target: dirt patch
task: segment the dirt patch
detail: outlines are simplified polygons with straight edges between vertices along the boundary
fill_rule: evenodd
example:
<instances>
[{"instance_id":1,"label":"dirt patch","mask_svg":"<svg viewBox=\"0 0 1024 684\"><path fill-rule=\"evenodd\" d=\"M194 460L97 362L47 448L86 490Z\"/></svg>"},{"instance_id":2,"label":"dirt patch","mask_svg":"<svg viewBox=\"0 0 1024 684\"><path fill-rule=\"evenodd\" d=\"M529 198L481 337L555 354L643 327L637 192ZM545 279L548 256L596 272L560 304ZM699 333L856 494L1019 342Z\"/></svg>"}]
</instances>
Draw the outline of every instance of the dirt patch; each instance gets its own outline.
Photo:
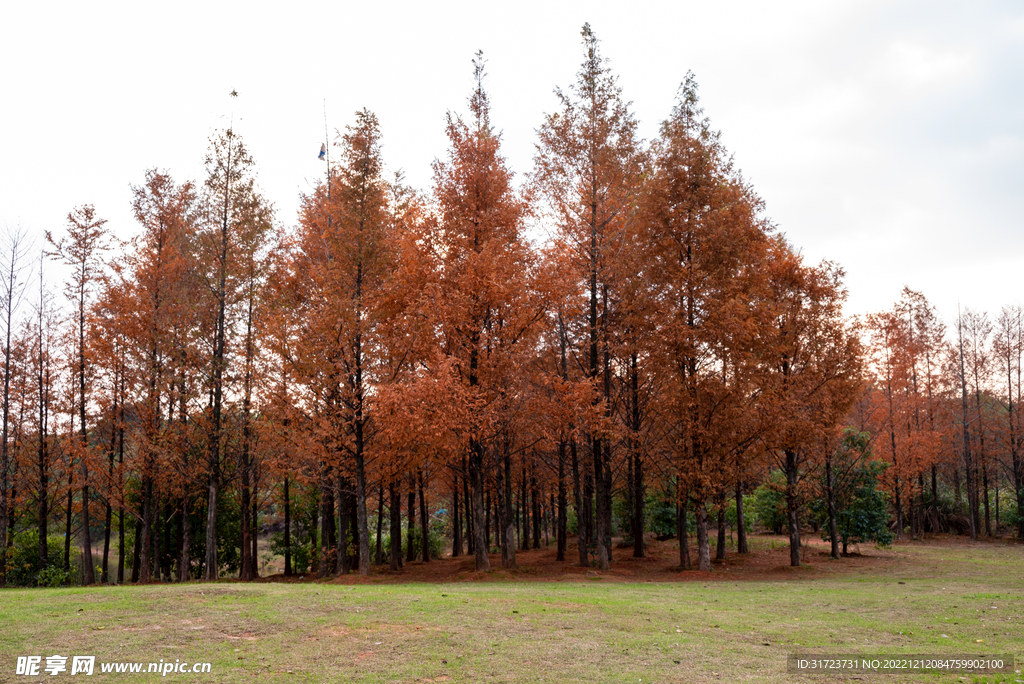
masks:
<instances>
[{"instance_id":1,"label":"dirt patch","mask_svg":"<svg viewBox=\"0 0 1024 684\"><path fill-rule=\"evenodd\" d=\"M649 540L645 558L633 558L631 549L616 548L610 569L604 571L579 566L577 550L572 542L566 554L566 561L557 561L555 546L516 552L517 569L502 569L500 554L490 554L492 572L475 572L473 556L446 557L428 562L416 561L408 563L399 571L373 567L369 576L348 575L325 580L337 584L365 584L423 582L434 583L511 581L636 582L671 582L737 580L766 581L800 580L897 569L903 562L899 544L888 550L865 546L851 548L851 554L838 560L829 558L829 545L816 538L806 541L802 552L803 566L790 567L788 539L782 536L755 536L750 539L751 552L743 555L728 550L725 560L712 560L712 571L682 570L679 566L678 544L673 541ZM299 582L318 581L314 572L301 576L274 575L258 580L266 582ZM947 544L951 541L944 538L927 542L911 542L908 546L924 544ZM696 548L691 547L690 556L693 561L697 559Z\"/></svg>"}]
</instances>

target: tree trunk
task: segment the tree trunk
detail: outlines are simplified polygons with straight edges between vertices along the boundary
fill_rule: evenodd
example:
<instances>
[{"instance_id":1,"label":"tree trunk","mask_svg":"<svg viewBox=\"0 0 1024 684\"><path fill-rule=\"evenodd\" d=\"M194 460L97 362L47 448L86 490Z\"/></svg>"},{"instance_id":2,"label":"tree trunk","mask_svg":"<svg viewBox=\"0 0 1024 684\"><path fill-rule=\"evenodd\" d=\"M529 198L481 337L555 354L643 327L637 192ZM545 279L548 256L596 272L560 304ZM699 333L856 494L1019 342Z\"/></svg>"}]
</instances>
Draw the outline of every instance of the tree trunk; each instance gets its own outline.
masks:
<instances>
[{"instance_id":1,"label":"tree trunk","mask_svg":"<svg viewBox=\"0 0 1024 684\"><path fill-rule=\"evenodd\" d=\"M566 559L567 539L567 490L565 477L566 473L566 444L564 440L559 442L558 451L557 511L556 534L556 560L563 563Z\"/></svg>"},{"instance_id":2,"label":"tree trunk","mask_svg":"<svg viewBox=\"0 0 1024 684\"><path fill-rule=\"evenodd\" d=\"M707 517L707 511L705 502L702 500L696 503L697 529L698 551L698 570L706 572L711 572L711 566Z\"/></svg>"},{"instance_id":3,"label":"tree trunk","mask_svg":"<svg viewBox=\"0 0 1024 684\"><path fill-rule=\"evenodd\" d=\"M361 576L368 576L370 567L370 546L367 509L367 485L365 469L363 421L361 409L355 424L356 434L355 462L356 478L356 521L358 533L358 571Z\"/></svg>"},{"instance_id":4,"label":"tree trunk","mask_svg":"<svg viewBox=\"0 0 1024 684\"><path fill-rule=\"evenodd\" d=\"M787 520L790 543L790 558L791 566L796 567L801 565L800 554L800 538L798 514L799 501L796 489L798 481L798 464L796 451L790 449L785 450L787 483L786 492Z\"/></svg>"},{"instance_id":5,"label":"tree trunk","mask_svg":"<svg viewBox=\"0 0 1024 684\"><path fill-rule=\"evenodd\" d=\"M452 557L459 557L462 553L462 535L459 500L459 479L457 474L453 475L452 492L453 509L452 526L453 537L452 548Z\"/></svg>"},{"instance_id":6,"label":"tree trunk","mask_svg":"<svg viewBox=\"0 0 1024 684\"><path fill-rule=\"evenodd\" d=\"M184 582L188 581L192 578L191 567L191 548L192 536L191 513L191 495L187 494L181 499L181 534L182 538L179 558L178 577L179 582Z\"/></svg>"},{"instance_id":7,"label":"tree trunk","mask_svg":"<svg viewBox=\"0 0 1024 684\"><path fill-rule=\"evenodd\" d=\"M286 473L284 481L284 537L285 559L284 576L290 576L293 574L291 546L291 522L289 477Z\"/></svg>"},{"instance_id":8,"label":"tree trunk","mask_svg":"<svg viewBox=\"0 0 1024 684\"><path fill-rule=\"evenodd\" d=\"M400 570L402 561L401 546L401 497L397 481L393 478L389 483L388 487L389 491L389 501L390 523L389 531L390 541L390 570L395 571Z\"/></svg>"},{"instance_id":9,"label":"tree trunk","mask_svg":"<svg viewBox=\"0 0 1024 684\"><path fill-rule=\"evenodd\" d=\"M581 489L580 472L576 444L575 440L570 440L570 446L571 462L573 477L574 500L577 520L577 538L579 562L580 567L589 567L589 556L587 546L586 519L584 511L584 504Z\"/></svg>"},{"instance_id":10,"label":"tree trunk","mask_svg":"<svg viewBox=\"0 0 1024 684\"><path fill-rule=\"evenodd\" d=\"M723 490L719 497L717 518L716 560L725 560L726 533L725 514L725 494Z\"/></svg>"},{"instance_id":11,"label":"tree trunk","mask_svg":"<svg viewBox=\"0 0 1024 684\"><path fill-rule=\"evenodd\" d=\"M425 499L425 476L421 467L418 471L418 479L419 501L421 529L421 555L422 559L425 563L430 561L429 535L429 519L427 503Z\"/></svg>"},{"instance_id":12,"label":"tree trunk","mask_svg":"<svg viewBox=\"0 0 1024 684\"><path fill-rule=\"evenodd\" d=\"M218 559L216 530L217 524L217 514L219 491L219 473L210 473L207 484L207 512L205 534L206 532L206 545L204 567L204 581L216 581L219 576L219 563Z\"/></svg>"},{"instance_id":13,"label":"tree trunk","mask_svg":"<svg viewBox=\"0 0 1024 684\"><path fill-rule=\"evenodd\" d=\"M134 540L131 575L131 581L134 583L140 582L141 578L142 556L142 545L144 534L143 530L144 526L141 517L136 518Z\"/></svg>"},{"instance_id":14,"label":"tree trunk","mask_svg":"<svg viewBox=\"0 0 1024 684\"><path fill-rule=\"evenodd\" d=\"M538 550L541 546L541 527L542 519L540 495L538 491L538 485L534 467L531 468L531 492L532 506L531 513L533 521L533 548Z\"/></svg>"},{"instance_id":15,"label":"tree trunk","mask_svg":"<svg viewBox=\"0 0 1024 684\"><path fill-rule=\"evenodd\" d=\"M509 446L506 435L502 452L503 471L500 501L502 528L501 540L502 544L502 567L508 569L517 569L515 542L515 533L512 504L512 482L511 459Z\"/></svg>"},{"instance_id":16,"label":"tree trunk","mask_svg":"<svg viewBox=\"0 0 1024 684\"><path fill-rule=\"evenodd\" d=\"M473 549L476 571L490 571L488 538L489 522L486 518L484 502L483 453L482 445L472 437L470 443L469 466L469 476L472 482L472 505Z\"/></svg>"},{"instance_id":17,"label":"tree trunk","mask_svg":"<svg viewBox=\"0 0 1024 684\"><path fill-rule=\"evenodd\" d=\"M743 554L749 553L748 542L745 527L745 518L743 496L743 481L741 479L737 481L736 490L737 539L737 549L738 553Z\"/></svg>"},{"instance_id":18,"label":"tree trunk","mask_svg":"<svg viewBox=\"0 0 1024 684\"><path fill-rule=\"evenodd\" d=\"M415 556L414 541L413 537L415 529L415 508L416 494L415 477L413 476L410 485L410 490L408 493L407 526L407 539L406 562L411 562L415 560Z\"/></svg>"},{"instance_id":19,"label":"tree trunk","mask_svg":"<svg viewBox=\"0 0 1024 684\"><path fill-rule=\"evenodd\" d=\"M830 556L834 559L839 559L839 543L837 530L835 500L834 495L834 480L831 455L827 454L825 459L826 471L826 491L830 545Z\"/></svg>"},{"instance_id":20,"label":"tree trunk","mask_svg":"<svg viewBox=\"0 0 1024 684\"><path fill-rule=\"evenodd\" d=\"M687 570L691 569L691 564L688 545L687 516L688 491L684 493L677 481L676 519L677 537L679 544L680 569Z\"/></svg>"},{"instance_id":21,"label":"tree trunk","mask_svg":"<svg viewBox=\"0 0 1024 684\"><path fill-rule=\"evenodd\" d=\"M383 479L378 483L378 512L376 528L375 564L379 566L383 564L382 535L384 508L384 492Z\"/></svg>"}]
</instances>

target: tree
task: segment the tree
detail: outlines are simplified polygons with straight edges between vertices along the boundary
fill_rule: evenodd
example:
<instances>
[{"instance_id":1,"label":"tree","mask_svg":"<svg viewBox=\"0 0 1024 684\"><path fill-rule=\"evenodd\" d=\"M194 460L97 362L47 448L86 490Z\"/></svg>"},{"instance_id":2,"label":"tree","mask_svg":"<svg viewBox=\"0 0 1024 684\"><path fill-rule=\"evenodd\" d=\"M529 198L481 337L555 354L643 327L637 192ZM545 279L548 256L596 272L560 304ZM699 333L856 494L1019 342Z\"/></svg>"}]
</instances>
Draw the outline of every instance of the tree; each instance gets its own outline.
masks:
<instances>
[{"instance_id":1,"label":"tree","mask_svg":"<svg viewBox=\"0 0 1024 684\"><path fill-rule=\"evenodd\" d=\"M66 296L74 302L76 323L75 346L78 415L79 423L79 453L82 476L81 492L82 500L82 543L84 583L91 584L95 582L90 533L90 523L89 468L91 457L87 423L87 379L90 373L87 363L86 336L86 319L92 291L102 274L102 253L109 249L109 239L104 228L107 220L97 218L93 205L84 205L67 214L68 235L56 241L51 232L46 231L46 239L53 249L50 255L73 269L71 278L65 289Z\"/></svg>"},{"instance_id":2,"label":"tree","mask_svg":"<svg viewBox=\"0 0 1024 684\"><path fill-rule=\"evenodd\" d=\"M261 212L254 215L249 212L259 206L251 174L254 163L239 135L230 128L211 139L205 162L207 174L204 199L206 212L206 222L200 236L206 268L205 275L215 314L214 330L212 334L208 386L211 399L208 419L206 552L204 580L217 580L219 571L217 544L217 521L219 497L223 476L225 376L228 370L228 346L231 326L227 316L237 294L236 261L238 257L235 246L238 236L253 219L262 219Z\"/></svg>"},{"instance_id":3,"label":"tree","mask_svg":"<svg viewBox=\"0 0 1024 684\"><path fill-rule=\"evenodd\" d=\"M1011 474L1017 510L1017 538L1024 541L1024 476L1024 464L1022 464L1022 448L1024 441L1020 415L1022 362L1024 355L1024 311L1019 304L1003 307L997 320L997 325L993 347L994 356L999 360L1000 372L1005 378L1006 386L1004 404L1006 408L1006 441L1011 461Z\"/></svg>"},{"instance_id":4,"label":"tree","mask_svg":"<svg viewBox=\"0 0 1024 684\"><path fill-rule=\"evenodd\" d=\"M131 388L143 396L134 406L138 418L122 428L133 432L138 460L135 471L141 480L139 560L140 580L150 581L152 566L151 550L157 504L155 498L158 478L169 484L177 474L185 483L187 504L191 472L185 462L190 451L187 444L177 444L177 456L161 474L162 456L170 445L171 426L164 422L164 408L169 418L177 405L180 423L186 415L185 367L191 350L197 303L204 301L195 272L194 236L198 210L196 193L191 183L176 184L169 174L153 169L146 171L144 186L133 186L133 212L142 229L115 268L117 279L108 284L101 313L110 335L123 335L130 348L124 352L132 361L125 370L123 395ZM183 516L183 558L188 558L191 535L187 514ZM187 562L179 562L179 577L186 578ZM111 361L116 365L118 356L112 354Z\"/></svg>"},{"instance_id":5,"label":"tree","mask_svg":"<svg viewBox=\"0 0 1024 684\"><path fill-rule=\"evenodd\" d=\"M3 366L2 429L0 436L0 588L6 585L6 550L8 545L11 503L9 499L9 474L12 457L9 441L9 433L11 414L12 348L13 329L16 323L15 316L23 300L27 283L24 263L26 235L21 229L7 230L3 254L3 260L0 264L0 317L2 321L4 334L3 349Z\"/></svg>"},{"instance_id":6,"label":"tree","mask_svg":"<svg viewBox=\"0 0 1024 684\"><path fill-rule=\"evenodd\" d=\"M764 374L760 381L765 396L765 416L773 427L767 439L786 476L786 496L791 565L800 566L799 512L804 500L801 482L808 468L817 465L814 458L820 444L828 442L830 434L836 431L852 406L862 386L862 352L857 332L842 316L842 304L847 295L842 283L843 270L834 264L825 262L816 267L804 267L799 256L780 240L775 240L773 257L768 261L766 301L772 324L764 327Z\"/></svg>"},{"instance_id":7,"label":"tree","mask_svg":"<svg viewBox=\"0 0 1024 684\"><path fill-rule=\"evenodd\" d=\"M889 531L886 498L878 488L880 475L888 467L886 463L872 458L870 452L871 436L867 433L848 429L844 431L841 442L829 459L823 485L827 492L826 502L816 501L815 509L823 523L821 535L823 540L831 541L834 552L840 540L842 544L842 554L848 554L848 545L871 541L886 547L892 542L892 535Z\"/></svg>"},{"instance_id":8,"label":"tree","mask_svg":"<svg viewBox=\"0 0 1024 684\"><path fill-rule=\"evenodd\" d=\"M297 295L307 297L309 317L302 353L305 359L303 381L317 387L323 409L321 426L338 472L355 474L355 500L359 574L368 575L371 560L367 511L367 462L375 427L370 411L372 388L389 368L389 350L382 336L387 317L392 313L388 306L397 258L394 220L389 208L391 189L383 176L378 117L366 109L356 113L356 121L341 138L342 162L325 187L305 199L294 267L304 290ZM351 458L351 471L345 464Z\"/></svg>"},{"instance_id":9,"label":"tree","mask_svg":"<svg viewBox=\"0 0 1024 684\"><path fill-rule=\"evenodd\" d=\"M451 427L458 433L468 454L469 476L471 480L475 562L477 570L490 570L484 508L485 452L489 443L498 448L505 492L499 492L504 504L503 565L514 566L514 540L511 536L511 509L510 454L507 440L507 420L516 397L517 375L543 315L544 301L536 287L534 258L523 235L524 220L530 209L528 199L515 191L511 183L512 175L499 153L500 137L491 126L489 101L483 86L485 64L479 51L474 61L475 88L468 103L473 120L467 124L461 117L448 115L447 133L450 143L447 159L434 164L434 195L438 215L433 245L440 265L435 312L444 362L437 364L436 371L450 374L444 385L463 409L453 416Z\"/></svg>"},{"instance_id":10,"label":"tree","mask_svg":"<svg viewBox=\"0 0 1024 684\"><path fill-rule=\"evenodd\" d=\"M767 321L766 309L758 304L765 262L769 259L766 223L757 215L762 204L736 172L698 103L697 84L690 73L679 89L677 102L654 147L653 169L645 198L651 257L642 275L652 281L657 297L656 332L650 339L649 353L657 360L663 383L663 411L669 417L667 446L681 495L686 491L696 510L700 570L710 570L706 501L723 496L729 473L758 435L759 392L753 383L758 376L757 334ZM687 565L685 542L680 538L681 565ZM680 500L681 511L691 502Z\"/></svg>"},{"instance_id":11,"label":"tree","mask_svg":"<svg viewBox=\"0 0 1024 684\"><path fill-rule=\"evenodd\" d=\"M555 221L557 240L565 244L565 276L573 278L587 295L584 319L585 339L580 343L585 361L584 377L592 388L593 408L588 427L590 453L597 500L596 531L598 565L606 570L611 560L611 508L612 484L610 428L612 412L611 359L610 342L620 279L616 275L615 255L631 247L626 229L634 218L644 158L636 137L636 123L621 96L621 89L599 50L599 42L587 23L581 32L586 57L568 94L556 89L562 110L547 116L539 131L534 179Z\"/></svg>"}]
</instances>

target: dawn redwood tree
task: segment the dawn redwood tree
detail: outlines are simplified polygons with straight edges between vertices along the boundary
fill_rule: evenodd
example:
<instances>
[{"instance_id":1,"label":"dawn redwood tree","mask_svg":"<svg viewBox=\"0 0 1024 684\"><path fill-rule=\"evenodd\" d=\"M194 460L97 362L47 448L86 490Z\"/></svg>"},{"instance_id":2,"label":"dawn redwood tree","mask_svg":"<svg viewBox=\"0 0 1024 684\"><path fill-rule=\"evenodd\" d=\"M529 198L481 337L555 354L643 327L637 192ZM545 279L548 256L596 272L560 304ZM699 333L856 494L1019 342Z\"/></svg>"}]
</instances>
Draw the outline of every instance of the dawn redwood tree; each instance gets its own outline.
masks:
<instances>
[{"instance_id":1,"label":"dawn redwood tree","mask_svg":"<svg viewBox=\"0 0 1024 684\"><path fill-rule=\"evenodd\" d=\"M3 392L1 409L3 413L0 440L0 588L6 584L6 564L3 554L8 545L11 503L9 499L9 474L12 462L12 451L9 442L10 437L12 366L12 340L14 336L15 316L21 305L26 289L27 281L23 281L25 266L24 262L26 234L20 230L7 231L0 269L0 317L4 330L3 349Z\"/></svg>"},{"instance_id":2,"label":"dawn redwood tree","mask_svg":"<svg viewBox=\"0 0 1024 684\"><path fill-rule=\"evenodd\" d=\"M381 338L382 324L390 313L387 306L396 263L393 217L389 208L391 190L383 175L378 118L366 109L356 113L356 121L341 138L342 158L326 187L307 197L301 214L294 269L305 291L296 294L308 298L308 320L301 353L306 360L305 382L319 385L324 405L324 417L333 427L324 426L338 466L350 460L355 479L355 500L359 574L368 575L371 560L367 511L367 459L373 435L370 406L371 389L386 364L387 346Z\"/></svg>"},{"instance_id":3,"label":"dawn redwood tree","mask_svg":"<svg viewBox=\"0 0 1024 684\"><path fill-rule=\"evenodd\" d=\"M597 502L596 526L597 560L601 569L607 569L612 558L611 537L612 476L610 431L613 396L610 371L611 351L609 346L620 279L616 275L615 255L630 247L626 229L635 218L635 205L639 195L644 156L636 136L636 122L622 98L620 87L599 50L598 40L587 23L582 30L585 59L568 94L556 89L562 108L546 117L538 132L534 179L555 221L556 239L565 244L567 260L563 276L578 280L587 300L584 317L586 337L581 343L581 356L586 356L585 379L593 388L593 409L589 427L589 442Z\"/></svg>"},{"instance_id":4,"label":"dawn redwood tree","mask_svg":"<svg viewBox=\"0 0 1024 684\"><path fill-rule=\"evenodd\" d=\"M205 161L207 174L203 197L206 219L200 232L200 241L211 308L216 314L212 333L208 388L211 399L207 421L208 442L206 459L207 485L206 555L204 565L204 580L217 580L219 568L216 532L220 491L223 484L222 462L226 445L224 420L225 398L225 383L230 379L228 346L232 327L228 315L238 295L237 252L236 245L237 235L252 218L251 210L260 205L255 199L255 186L252 174L254 163L239 135L230 128L211 138Z\"/></svg>"},{"instance_id":5,"label":"dawn redwood tree","mask_svg":"<svg viewBox=\"0 0 1024 684\"><path fill-rule=\"evenodd\" d=\"M150 581L153 562L150 553L157 515L156 486L158 479L166 483L172 479L172 472L182 472L181 463L173 463L174 470L164 468L163 457L169 445L169 426L163 419L165 411L170 415L178 404L180 418L186 410L180 391L176 403L172 392L182 359L188 355L193 330L189 320L202 300L194 273L193 243L198 200L191 182L177 185L168 174L152 169L147 171L143 186L133 186L133 212L143 231L131 241L125 255L113 265L117 277L107 288L102 314L112 335L121 334L130 346L124 380L128 389L139 397L134 403L136 419L121 429L128 429L136 446L135 473L141 482L139 521L141 537L139 567L141 582ZM190 542L190 528L183 529L183 557ZM178 443L177 461L184 459L190 449Z\"/></svg>"},{"instance_id":6,"label":"dawn redwood tree","mask_svg":"<svg viewBox=\"0 0 1024 684\"><path fill-rule=\"evenodd\" d=\"M920 453L918 459L919 469L917 473L920 502L917 528L923 532L927 515L925 509L925 470L930 470L931 485L930 524L932 531L939 532L937 464L940 459L943 431L937 421L941 372L940 356L945 343L945 328L932 305L922 293L904 287L896 309L907 320L911 357L911 375L909 388L913 396L913 420L908 425L908 432L916 433Z\"/></svg>"},{"instance_id":7,"label":"dawn redwood tree","mask_svg":"<svg viewBox=\"0 0 1024 684\"><path fill-rule=\"evenodd\" d=\"M106 220L98 218L93 205L82 205L68 214L67 235L58 240L48 230L45 237L52 249L49 255L72 269L70 279L65 288L65 293L75 306L75 381L80 443L78 450L81 468L82 524L83 582L88 585L95 582L90 533L90 517L89 470L91 449L89 443L87 420L87 406L91 399L87 395L87 382L92 375L86 347L86 321L93 291L103 273L102 253L110 248L109 237L105 228Z\"/></svg>"},{"instance_id":8,"label":"dawn redwood tree","mask_svg":"<svg viewBox=\"0 0 1024 684\"><path fill-rule=\"evenodd\" d=\"M998 360L999 372L1005 383L1003 402L1006 409L1006 425L1005 440L1010 458L1010 470L1017 510L1024 511L1024 464L1022 464L1022 448L1024 448L1024 437L1020 415L1021 396L1022 360L1024 356L1024 311L1019 304L1003 307L996 322L995 336L993 342L993 355ZM1024 540L1024 515L1017 514L1017 540Z\"/></svg>"},{"instance_id":9,"label":"dawn redwood tree","mask_svg":"<svg viewBox=\"0 0 1024 684\"><path fill-rule=\"evenodd\" d=\"M756 334L764 322L764 310L756 305L767 253L767 225L758 215L761 202L734 172L729 159L698 104L696 81L690 73L679 91L677 103L654 146L652 171L645 198L651 256L646 274L657 286L656 334L651 336L650 353L657 359L662 379L662 401L668 424L671 466L695 507L700 570L710 570L706 501L723 492L729 471L758 435L756 389L751 383L757 366ZM681 566L686 566L686 547L680 538Z\"/></svg>"},{"instance_id":10,"label":"dawn redwood tree","mask_svg":"<svg viewBox=\"0 0 1024 684\"><path fill-rule=\"evenodd\" d=\"M476 570L489 570L487 527L484 509L485 451L500 442L518 371L529 349L543 314L543 301L535 286L534 257L522 232L530 201L512 188L512 175L500 154L500 136L491 126L489 100L483 86L484 62L479 52L474 61L475 88L469 102L471 121L449 114L447 132L450 144L446 160L434 162L434 183L437 223L434 245L440 265L435 313L442 339L443 369L452 374L446 384L465 408L460 413L466 422L457 427L468 455ZM503 565L514 566L514 540L507 533L510 543L503 545ZM507 471L509 451L499 450L503 470ZM507 494L505 518L511 510ZM504 520L506 532L513 521Z\"/></svg>"},{"instance_id":11,"label":"dawn redwood tree","mask_svg":"<svg viewBox=\"0 0 1024 684\"><path fill-rule=\"evenodd\" d=\"M799 510L804 503L800 484L810 468L816 467L821 444L827 444L835 435L856 400L863 383L863 353L856 328L843 318L841 307L847 293L842 284L843 269L828 261L811 268L779 238L773 244L773 256L767 262L767 281L764 304L772 322L762 327L764 366L759 383L765 396L765 417L772 429L767 438L786 477L786 504L791 566L800 566Z\"/></svg>"}]
</instances>

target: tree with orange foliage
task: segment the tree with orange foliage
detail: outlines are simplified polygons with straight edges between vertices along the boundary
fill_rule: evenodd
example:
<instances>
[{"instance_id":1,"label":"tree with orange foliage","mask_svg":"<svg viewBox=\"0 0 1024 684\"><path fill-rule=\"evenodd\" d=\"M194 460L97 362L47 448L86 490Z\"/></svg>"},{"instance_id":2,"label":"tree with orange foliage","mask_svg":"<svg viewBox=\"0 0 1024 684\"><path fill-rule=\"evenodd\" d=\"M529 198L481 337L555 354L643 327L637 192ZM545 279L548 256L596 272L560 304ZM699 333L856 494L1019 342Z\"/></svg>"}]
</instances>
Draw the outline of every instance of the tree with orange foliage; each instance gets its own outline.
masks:
<instances>
[{"instance_id":1,"label":"tree with orange foliage","mask_svg":"<svg viewBox=\"0 0 1024 684\"><path fill-rule=\"evenodd\" d=\"M158 478L167 484L172 473L184 475L183 520L185 526L182 555L179 561L179 579L188 579L191 533L187 512L191 494L188 482L191 468L183 462L191 449L179 448L165 472L161 466L172 427L163 421L163 407L171 416L177 403L180 423L186 419L186 392L182 384L184 359L192 352L189 342L192 337L192 320L197 302L202 301L193 269L192 241L197 217L197 197L191 182L177 185L168 174L154 169L146 171L144 186L133 186L133 212L142 229L114 270L119 277L107 287L103 319L107 322L108 336L121 334L130 348L126 352L130 360L125 372L126 391L140 398L134 403L138 419L127 426L136 447L135 472L141 481L139 566L140 581L150 581L152 569L151 544L157 512L156 490ZM112 363L117 364L117 354L110 357Z\"/></svg>"},{"instance_id":2,"label":"tree with orange foliage","mask_svg":"<svg viewBox=\"0 0 1024 684\"><path fill-rule=\"evenodd\" d=\"M842 304L846 297L841 268L829 262L810 268L780 239L776 239L766 266L767 281L764 304L769 323L761 328L763 373L758 383L764 395L762 414L772 429L766 439L786 476L786 501L791 566L800 566L799 510L803 503L802 480L816 464L821 445L833 444L840 428L862 387L862 351L857 332L842 316Z\"/></svg>"},{"instance_id":3,"label":"tree with orange foliage","mask_svg":"<svg viewBox=\"0 0 1024 684\"><path fill-rule=\"evenodd\" d=\"M452 417L452 423L468 453L468 467L471 484L475 563L477 571L490 569L484 509L485 452L506 437L506 417L516 397L516 377L543 315L544 303L536 288L534 258L522 233L530 201L512 188L512 176L499 152L500 136L491 128L489 100L483 86L485 70L480 52L473 61L475 88L469 100L470 122L449 114L447 132L450 143L447 159L434 164L434 196L437 208L437 222L433 242L440 271L436 285L435 318L438 327L443 361L436 364L436 372L448 374L448 380L438 381L463 409ZM499 446L499 476L503 476L503 565L514 567L514 539L512 535L509 449Z\"/></svg>"},{"instance_id":4,"label":"tree with orange foliage","mask_svg":"<svg viewBox=\"0 0 1024 684\"><path fill-rule=\"evenodd\" d=\"M934 307L922 293L904 287L896 310L906 318L911 352L911 379L908 389L913 395L913 422L908 429L919 434L920 453L917 459L921 468L918 474L919 507L912 510L912 534L923 532L926 516L924 472L929 468L931 476L930 526L933 532L939 529L937 471L937 464L940 457L943 432L937 423L941 369L940 358L944 345L945 328L939 319Z\"/></svg>"},{"instance_id":5,"label":"tree with orange foliage","mask_svg":"<svg viewBox=\"0 0 1024 684\"><path fill-rule=\"evenodd\" d=\"M75 305L75 370L77 389L77 408L79 423L79 435L78 452L81 469L83 581L87 585L95 582L90 533L90 480L89 469L92 453L89 442L87 420L87 406L90 400L87 394L87 383L92 371L87 362L86 337L86 320L92 291L102 274L102 253L109 249L109 238L104 227L106 220L98 218L93 205L82 205L68 214L67 235L59 240L55 239L50 231L46 231L46 239L53 251L49 253L51 257L72 268L71 278L65 289L65 294Z\"/></svg>"},{"instance_id":6,"label":"tree with orange foliage","mask_svg":"<svg viewBox=\"0 0 1024 684\"><path fill-rule=\"evenodd\" d=\"M710 570L706 501L722 494L732 462L750 445L757 428L746 421L757 409L750 401L759 395L750 384L756 363L753 345L761 323L756 302L758 281L766 256L767 228L757 215L761 203L735 173L727 155L698 105L696 82L690 73L681 88L671 118L664 123L654 150L654 168L645 200L650 224L651 262L644 274L657 284L657 333L650 338L650 352L657 359L664 384L663 411L668 415L670 460L680 482L680 505L688 485L690 499L696 508L700 570ZM681 538L681 565L686 566L685 547Z\"/></svg>"},{"instance_id":7,"label":"tree with orange foliage","mask_svg":"<svg viewBox=\"0 0 1024 684\"><path fill-rule=\"evenodd\" d=\"M1020 411L1022 395L1022 379L1024 352L1024 311L1019 304L1004 306L996 322L997 326L993 343L993 353L999 364L999 372L1005 379L1005 393L1002 400L1006 409L1006 444L1010 459L1010 471L1018 513L1024 510L1024 463L1022 463L1022 451L1024 451L1024 431L1021 424ZM1024 541L1024 515L1017 514L1017 538Z\"/></svg>"},{"instance_id":8,"label":"tree with orange foliage","mask_svg":"<svg viewBox=\"0 0 1024 684\"><path fill-rule=\"evenodd\" d=\"M614 308L622 278L617 272L616 254L632 248L627 229L634 217L645 159L636 136L636 123L621 95L621 89L600 53L598 40L587 23L581 31L586 56L569 94L556 90L562 110L547 116L538 133L535 180L555 220L558 240L565 245L564 276L574 278L586 302L581 322L586 336L578 343L586 359L584 378L592 386L593 406L587 427L590 456L596 492L596 531L597 559L600 569L608 569L612 556L612 481L611 444L612 430L611 341L615 323Z\"/></svg>"},{"instance_id":9,"label":"tree with orange foliage","mask_svg":"<svg viewBox=\"0 0 1024 684\"><path fill-rule=\"evenodd\" d=\"M350 473L355 476L355 500L359 574L367 575L371 561L367 512L367 463L375 428L370 409L372 389L387 366L389 350L381 337L389 312L387 305L396 264L395 225L389 207L391 188L384 178L377 117L366 109L356 113L356 121L341 138L342 162L330 180L330 185L305 198L292 268L298 290L293 295L307 300L305 329L297 356L300 380L312 388L320 408L318 427L340 481ZM343 548L338 557L344 571L346 559Z\"/></svg>"},{"instance_id":10,"label":"tree with orange foliage","mask_svg":"<svg viewBox=\"0 0 1024 684\"><path fill-rule=\"evenodd\" d=\"M0 549L6 549L9 532L9 473L12 460L9 442L11 410L12 356L12 340L14 336L15 316L21 304L27 285L22 281L24 268L25 234L19 230L7 232L0 269L0 318L4 329L3 352L3 392L1 409L3 413L0 440ZM6 585L6 557L0 551L0 588Z\"/></svg>"}]
</instances>

